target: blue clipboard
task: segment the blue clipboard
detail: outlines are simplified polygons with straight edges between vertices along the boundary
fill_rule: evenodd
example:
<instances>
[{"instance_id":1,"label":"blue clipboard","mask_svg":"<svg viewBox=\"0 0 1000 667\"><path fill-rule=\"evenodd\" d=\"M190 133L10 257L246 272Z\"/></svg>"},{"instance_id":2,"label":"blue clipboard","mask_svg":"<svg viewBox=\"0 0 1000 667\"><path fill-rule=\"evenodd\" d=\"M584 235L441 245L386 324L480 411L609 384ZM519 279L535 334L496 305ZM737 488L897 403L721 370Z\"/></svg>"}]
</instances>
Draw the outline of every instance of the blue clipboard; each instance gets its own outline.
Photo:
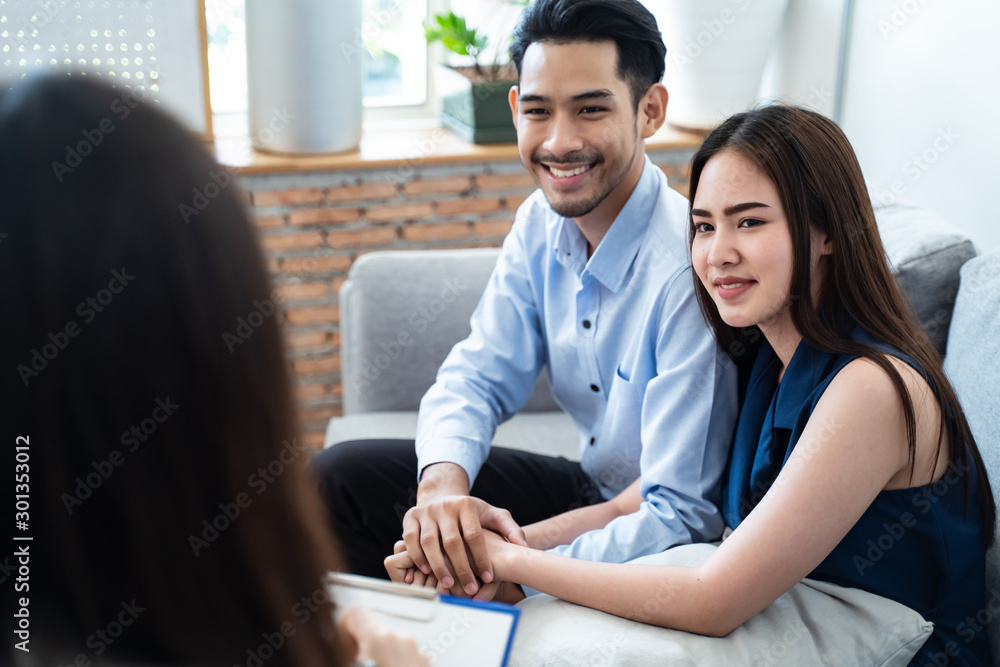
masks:
<instances>
[{"instance_id":1,"label":"blue clipboard","mask_svg":"<svg viewBox=\"0 0 1000 667\"><path fill-rule=\"evenodd\" d=\"M373 613L383 625L396 632L413 636L434 667L505 667L509 658L520 613L520 608L497 602L485 602L439 594L434 591L358 575L330 573L328 579L331 596L337 605L338 611L354 605L363 606Z\"/></svg>"}]
</instances>

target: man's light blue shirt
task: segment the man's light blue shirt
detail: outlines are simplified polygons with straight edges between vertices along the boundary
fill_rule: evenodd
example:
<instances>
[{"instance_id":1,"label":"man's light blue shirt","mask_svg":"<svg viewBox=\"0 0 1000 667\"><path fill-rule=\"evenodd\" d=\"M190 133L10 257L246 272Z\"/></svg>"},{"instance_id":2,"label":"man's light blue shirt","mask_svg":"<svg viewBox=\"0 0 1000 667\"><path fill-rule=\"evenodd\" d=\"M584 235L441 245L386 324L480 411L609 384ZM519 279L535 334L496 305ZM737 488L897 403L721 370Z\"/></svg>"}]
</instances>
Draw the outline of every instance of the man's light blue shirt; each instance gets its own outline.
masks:
<instances>
[{"instance_id":1,"label":"man's light blue shirt","mask_svg":"<svg viewBox=\"0 0 1000 667\"><path fill-rule=\"evenodd\" d=\"M587 242L574 220L555 214L539 189L522 204L489 282L471 320L471 335L453 348L420 405L417 440L418 470L444 460L463 466L472 484L485 460L497 426L515 414L525 403L542 368L548 371L552 393L579 429L582 468L599 486L606 500L623 490L641 474L641 508L552 551L593 561L622 562L684 543L713 540L721 536L720 486L737 411L735 367L714 341L695 296L687 242L688 200L668 187L662 171L646 159L638 185L588 261Z\"/></svg>"}]
</instances>

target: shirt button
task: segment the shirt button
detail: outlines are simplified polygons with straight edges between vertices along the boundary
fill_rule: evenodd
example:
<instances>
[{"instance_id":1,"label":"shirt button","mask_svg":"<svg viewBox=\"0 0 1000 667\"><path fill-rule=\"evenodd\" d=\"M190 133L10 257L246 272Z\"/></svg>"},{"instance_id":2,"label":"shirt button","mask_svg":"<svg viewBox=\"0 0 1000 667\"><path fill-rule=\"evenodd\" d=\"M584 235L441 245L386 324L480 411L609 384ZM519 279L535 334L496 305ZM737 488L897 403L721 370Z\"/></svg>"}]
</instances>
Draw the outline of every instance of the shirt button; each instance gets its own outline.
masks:
<instances>
[{"instance_id":1,"label":"shirt button","mask_svg":"<svg viewBox=\"0 0 1000 667\"><path fill-rule=\"evenodd\" d=\"M590 445L594 445L595 443L595 437L591 437L590 440Z\"/></svg>"},{"instance_id":2,"label":"shirt button","mask_svg":"<svg viewBox=\"0 0 1000 667\"><path fill-rule=\"evenodd\" d=\"M597 392L599 391L599 387L596 385L591 383L590 388L593 392Z\"/></svg>"},{"instance_id":3,"label":"shirt button","mask_svg":"<svg viewBox=\"0 0 1000 667\"><path fill-rule=\"evenodd\" d=\"M582 324L585 329L589 329L591 327L591 323L590 320L583 320Z\"/></svg>"}]
</instances>

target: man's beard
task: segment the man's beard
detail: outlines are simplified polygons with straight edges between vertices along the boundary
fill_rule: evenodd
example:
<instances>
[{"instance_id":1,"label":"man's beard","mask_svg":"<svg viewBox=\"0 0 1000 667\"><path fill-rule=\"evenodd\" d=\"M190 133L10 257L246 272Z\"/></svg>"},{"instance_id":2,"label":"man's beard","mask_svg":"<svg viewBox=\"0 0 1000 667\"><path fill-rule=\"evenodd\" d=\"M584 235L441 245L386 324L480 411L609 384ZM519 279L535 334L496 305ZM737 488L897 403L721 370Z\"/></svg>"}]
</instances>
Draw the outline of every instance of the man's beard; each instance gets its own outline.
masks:
<instances>
[{"instance_id":1,"label":"man's beard","mask_svg":"<svg viewBox=\"0 0 1000 667\"><path fill-rule=\"evenodd\" d=\"M577 218L586 215L595 209L607 196L615 188L611 186L585 201L576 201L557 203L549 202L552 209L561 216L568 218Z\"/></svg>"},{"instance_id":2,"label":"man's beard","mask_svg":"<svg viewBox=\"0 0 1000 667\"><path fill-rule=\"evenodd\" d=\"M607 197L613 191L622 183L634 162L636 155L636 147L634 147L633 153L617 174L611 175L611 180L605 181L602 187L595 195L584 201L553 202L546 196L549 205L558 214L567 218L577 218L587 215L600 205ZM532 156L532 162L539 164L543 162L550 164L561 164L588 163L593 164L592 170L605 163L604 156L598 153L576 157L572 154L565 156L561 159L536 154Z\"/></svg>"}]
</instances>

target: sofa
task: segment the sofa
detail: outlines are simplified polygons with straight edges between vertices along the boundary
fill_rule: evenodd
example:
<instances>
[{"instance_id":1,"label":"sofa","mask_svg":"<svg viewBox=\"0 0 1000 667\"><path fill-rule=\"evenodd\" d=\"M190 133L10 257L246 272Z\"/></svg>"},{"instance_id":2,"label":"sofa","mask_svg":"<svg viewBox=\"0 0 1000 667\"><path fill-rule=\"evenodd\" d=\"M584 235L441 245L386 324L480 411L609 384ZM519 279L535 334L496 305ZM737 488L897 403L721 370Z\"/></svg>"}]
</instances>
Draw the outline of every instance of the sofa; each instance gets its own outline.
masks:
<instances>
[{"instance_id":1,"label":"sofa","mask_svg":"<svg viewBox=\"0 0 1000 667\"><path fill-rule=\"evenodd\" d=\"M500 249L466 249L375 252L361 257L354 263L340 293L342 374L344 415L329 420L324 446L361 438L414 438L419 400L434 380L437 369L453 345L469 334L469 320L493 268ZM945 367L963 403L996 490L1000 492L1000 343L996 333L1000 328L1000 248L978 258L971 240L943 218L913 206L898 203L877 208L876 215L887 255L920 320L945 358ZM571 419L559 410L543 374L521 412L498 428L494 444L578 460L581 444ZM975 619L990 635L996 665L1000 666L1000 621L990 623L1000 612L1000 551L995 543L988 557L987 606Z\"/></svg>"},{"instance_id":2,"label":"sofa","mask_svg":"<svg viewBox=\"0 0 1000 667\"><path fill-rule=\"evenodd\" d=\"M419 401L434 381L438 369L453 345L470 334L470 318L488 281L499 254L499 248L476 249L393 251L375 252L358 257L340 291L341 369L344 416L331 418L326 432L325 447L349 440L367 438L415 438ZM494 444L579 460L578 436L572 420L556 405L543 372L519 414L499 427Z\"/></svg>"}]
</instances>

